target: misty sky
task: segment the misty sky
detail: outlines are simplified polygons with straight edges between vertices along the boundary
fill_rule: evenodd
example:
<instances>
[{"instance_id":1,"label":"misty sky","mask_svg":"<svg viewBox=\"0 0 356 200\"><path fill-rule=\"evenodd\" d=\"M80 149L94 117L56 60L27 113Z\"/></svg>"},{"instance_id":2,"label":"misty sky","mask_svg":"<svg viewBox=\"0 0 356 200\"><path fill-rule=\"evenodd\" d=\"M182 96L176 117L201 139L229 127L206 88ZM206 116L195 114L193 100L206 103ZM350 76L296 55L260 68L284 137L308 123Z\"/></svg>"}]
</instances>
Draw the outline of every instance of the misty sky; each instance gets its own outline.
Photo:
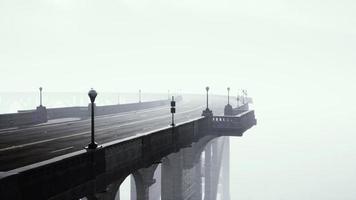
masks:
<instances>
[{"instance_id":1,"label":"misty sky","mask_svg":"<svg viewBox=\"0 0 356 200\"><path fill-rule=\"evenodd\" d=\"M210 0L206 1L190 0L179 1L171 0L160 1L154 0L108 0L104 1L82 0L42 0L34 1L0 0L0 91L35 91L41 85L48 91L85 91L94 86L98 91L119 92L131 92L141 88L145 91L164 92L168 89L189 92L203 92L204 85L210 85L214 93L225 93L226 86L230 86L234 89L247 87L252 95L266 97L272 93L298 96L302 94L322 98L334 98L338 95L344 96L355 88L353 79L356 73L355 65L356 41L356 3L350 0L326 1L311 0L305 1L277 0L265 1L259 0L243 1L223 0L218 1Z\"/></svg>"},{"instance_id":2,"label":"misty sky","mask_svg":"<svg viewBox=\"0 0 356 200\"><path fill-rule=\"evenodd\" d=\"M254 198L243 199L299 199L355 199L356 142L354 127L356 119L356 83L356 0L250 0L246 1L232 0L71 0L0 0L0 93L8 91L38 91L38 86L43 86L45 92L86 92L92 86L99 92L137 92L140 87L145 92L158 92L177 91L203 93L206 85L211 86L211 92L225 94L227 86L231 86L234 94L240 88L246 88L254 99L258 124L242 138L238 138L238 145L232 145L234 158L241 158L232 160L232 193Z\"/></svg>"}]
</instances>

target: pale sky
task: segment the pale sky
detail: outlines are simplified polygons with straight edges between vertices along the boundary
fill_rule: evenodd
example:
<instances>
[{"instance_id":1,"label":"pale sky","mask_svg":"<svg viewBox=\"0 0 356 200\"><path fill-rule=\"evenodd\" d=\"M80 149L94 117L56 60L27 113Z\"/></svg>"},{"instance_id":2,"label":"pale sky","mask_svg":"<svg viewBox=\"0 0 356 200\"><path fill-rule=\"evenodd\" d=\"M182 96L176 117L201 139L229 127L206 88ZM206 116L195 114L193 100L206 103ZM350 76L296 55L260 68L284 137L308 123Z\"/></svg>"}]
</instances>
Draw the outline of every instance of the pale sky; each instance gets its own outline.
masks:
<instances>
[{"instance_id":1,"label":"pale sky","mask_svg":"<svg viewBox=\"0 0 356 200\"><path fill-rule=\"evenodd\" d=\"M169 0L162 1L154 0L40 0L36 1L0 0L0 91L36 91L40 85L47 91L87 91L91 86L100 91L125 92L136 91L141 87L144 91L165 92L169 89L190 92L204 92L203 88L209 84L215 93L225 93L226 87L230 85L233 89L246 88L253 94L265 96L272 92L281 92L287 95L302 91L311 96L317 91L326 96L329 92L346 93L355 88L353 79L356 73L355 65L356 41L356 2L349 0L328 1L312 0L293 1L289 0L273 0L269 1L255 0L246 1L224 0L185 0L181 1Z\"/></svg>"},{"instance_id":2,"label":"pale sky","mask_svg":"<svg viewBox=\"0 0 356 200\"><path fill-rule=\"evenodd\" d=\"M355 199L355 157L356 85L356 1L350 0L154 0L0 0L0 98L7 91L38 91L39 86L43 86L45 92L69 91L86 93L92 86L99 92L137 92L139 88L146 92L157 92L178 91L202 94L206 85L211 86L211 93L226 94L226 87L231 86L233 94L240 88L245 88L254 99L258 125L242 138L237 138L239 145L232 145L232 154L236 159L231 159L232 165L240 167L236 170L232 166L232 194L246 196L244 199Z\"/></svg>"}]
</instances>

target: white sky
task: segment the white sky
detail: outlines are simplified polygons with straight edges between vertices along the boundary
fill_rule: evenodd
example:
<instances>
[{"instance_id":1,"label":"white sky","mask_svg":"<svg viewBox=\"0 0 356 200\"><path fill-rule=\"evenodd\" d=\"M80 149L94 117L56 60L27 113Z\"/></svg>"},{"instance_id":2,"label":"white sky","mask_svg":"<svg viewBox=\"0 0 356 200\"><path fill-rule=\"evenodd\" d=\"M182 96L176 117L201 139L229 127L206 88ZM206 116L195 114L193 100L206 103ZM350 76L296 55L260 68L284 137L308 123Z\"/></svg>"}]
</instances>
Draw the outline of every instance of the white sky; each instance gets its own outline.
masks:
<instances>
[{"instance_id":1,"label":"white sky","mask_svg":"<svg viewBox=\"0 0 356 200\"><path fill-rule=\"evenodd\" d=\"M235 157L245 157L248 162L256 162L256 169L251 170L251 164L246 164L246 170L236 171L241 179L232 176L232 181L252 180L231 191L236 194L249 192L265 199L276 199L279 193L280 199L302 199L306 195L312 194L323 198L307 197L303 199L326 199L331 192L338 197L328 199L339 199L348 195L354 197L355 141L354 124L356 120L356 83L356 1L350 0L142 0L0 0L0 92L11 91L37 91L41 85L45 92L65 91L86 92L92 86L99 92L137 92L140 87L145 92L164 92L181 90L185 92L203 93L206 85L211 87L211 92L225 94L228 85L235 94L238 88L246 88L255 101L258 124L256 134L252 133L243 137L244 141L234 147L240 152ZM298 169L298 161L303 170L297 169L295 174L286 171L292 165ZM292 180L300 181L291 188L286 183ZM275 170L275 174L266 173L266 169ZM337 179L326 182L331 177Z\"/></svg>"},{"instance_id":2,"label":"white sky","mask_svg":"<svg viewBox=\"0 0 356 200\"><path fill-rule=\"evenodd\" d=\"M255 0L244 1L226 0L185 0L181 1L171 0L160 1L156 0L42 0L34 1L0 0L0 91L36 91L39 86L43 86L46 91L86 91L92 86L99 91L128 92L141 88L145 91L158 92L165 92L169 89L190 92L203 92L204 85L210 85L214 93L225 93L226 86L249 89L250 94L265 96L271 93L279 92L287 95L302 92L310 96L317 92L323 95L333 94L345 94L355 89L353 78L356 73L355 65L356 41L356 2L349 0L328 1L308 0L293 1L289 0L273 0L269 1Z\"/></svg>"}]
</instances>

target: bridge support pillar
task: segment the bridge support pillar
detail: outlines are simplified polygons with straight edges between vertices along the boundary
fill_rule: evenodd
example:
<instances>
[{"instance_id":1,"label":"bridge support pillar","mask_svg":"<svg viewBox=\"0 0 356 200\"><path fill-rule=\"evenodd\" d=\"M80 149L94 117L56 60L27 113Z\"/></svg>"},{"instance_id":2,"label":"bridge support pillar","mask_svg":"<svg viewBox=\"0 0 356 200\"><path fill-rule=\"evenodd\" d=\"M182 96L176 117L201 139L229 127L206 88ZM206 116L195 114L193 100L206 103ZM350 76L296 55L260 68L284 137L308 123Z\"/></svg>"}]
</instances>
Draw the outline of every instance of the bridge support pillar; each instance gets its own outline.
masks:
<instances>
[{"instance_id":1,"label":"bridge support pillar","mask_svg":"<svg viewBox=\"0 0 356 200\"><path fill-rule=\"evenodd\" d=\"M222 167L222 181L222 200L230 200L230 141L229 137L225 137L225 142L223 148L224 148L223 150Z\"/></svg>"},{"instance_id":2,"label":"bridge support pillar","mask_svg":"<svg viewBox=\"0 0 356 200\"><path fill-rule=\"evenodd\" d=\"M137 171L133 173L132 179L135 179L131 181L131 200L149 200L149 196L150 196L149 192L150 186L154 184L156 181L154 178L154 174L158 164L154 164L156 165L153 165L148 168L144 168Z\"/></svg>"},{"instance_id":3,"label":"bridge support pillar","mask_svg":"<svg viewBox=\"0 0 356 200\"><path fill-rule=\"evenodd\" d=\"M194 179L195 177L194 184L194 192L193 199L196 200L202 200L202 165L201 158L199 158L199 159L195 165L195 174Z\"/></svg>"},{"instance_id":4,"label":"bridge support pillar","mask_svg":"<svg viewBox=\"0 0 356 200\"><path fill-rule=\"evenodd\" d=\"M168 200L201 200L201 183L202 185L201 176L201 167L200 162L196 163L195 157L197 149L197 147L193 146L191 148L187 148L183 149L177 153L172 154L163 160L162 164L161 177L162 175L161 184L161 199Z\"/></svg>"},{"instance_id":5,"label":"bridge support pillar","mask_svg":"<svg viewBox=\"0 0 356 200\"><path fill-rule=\"evenodd\" d=\"M205 149L205 160L204 164L205 174L205 185L204 200L215 200L217 196L219 180L219 175L220 169L219 162L218 147L217 140L213 140Z\"/></svg>"},{"instance_id":6,"label":"bridge support pillar","mask_svg":"<svg viewBox=\"0 0 356 200\"><path fill-rule=\"evenodd\" d=\"M209 144L205 147L204 166L204 188L204 200L211 200L213 195L212 194L211 179L212 171L211 173L212 163L212 148L211 144Z\"/></svg>"},{"instance_id":7,"label":"bridge support pillar","mask_svg":"<svg viewBox=\"0 0 356 200\"><path fill-rule=\"evenodd\" d=\"M180 152L172 154L167 158L164 158L162 164L162 172L161 177L162 175L161 184L161 199L168 200L181 200L183 196L182 194L182 190L183 162L182 156Z\"/></svg>"}]
</instances>

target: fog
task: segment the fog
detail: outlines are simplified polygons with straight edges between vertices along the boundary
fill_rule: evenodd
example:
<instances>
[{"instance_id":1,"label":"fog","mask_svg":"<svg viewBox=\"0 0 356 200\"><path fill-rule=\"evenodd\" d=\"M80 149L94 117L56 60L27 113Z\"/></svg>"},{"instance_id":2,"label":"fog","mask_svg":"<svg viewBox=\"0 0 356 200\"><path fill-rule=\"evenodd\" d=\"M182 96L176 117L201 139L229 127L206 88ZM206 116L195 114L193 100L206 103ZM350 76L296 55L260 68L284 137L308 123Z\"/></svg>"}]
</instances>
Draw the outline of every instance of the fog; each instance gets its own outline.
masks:
<instances>
[{"instance_id":1,"label":"fog","mask_svg":"<svg viewBox=\"0 0 356 200\"><path fill-rule=\"evenodd\" d=\"M163 93L170 91L190 93L203 93L205 85L209 85L213 94L225 94L228 85L235 94L240 89L246 89L254 99L258 125L252 129L242 138L233 138L231 186L232 199L353 199L355 195L356 139L354 135L356 85L354 80L356 59L356 2L348 0L330 1L253 0L249 1L215 0L202 1L198 0L183 1L113 0L100 1L66 0L10 1L0 0L0 92L34 92L42 85L45 92L85 92L92 87L101 92L136 92L139 88L145 91Z\"/></svg>"}]
</instances>

